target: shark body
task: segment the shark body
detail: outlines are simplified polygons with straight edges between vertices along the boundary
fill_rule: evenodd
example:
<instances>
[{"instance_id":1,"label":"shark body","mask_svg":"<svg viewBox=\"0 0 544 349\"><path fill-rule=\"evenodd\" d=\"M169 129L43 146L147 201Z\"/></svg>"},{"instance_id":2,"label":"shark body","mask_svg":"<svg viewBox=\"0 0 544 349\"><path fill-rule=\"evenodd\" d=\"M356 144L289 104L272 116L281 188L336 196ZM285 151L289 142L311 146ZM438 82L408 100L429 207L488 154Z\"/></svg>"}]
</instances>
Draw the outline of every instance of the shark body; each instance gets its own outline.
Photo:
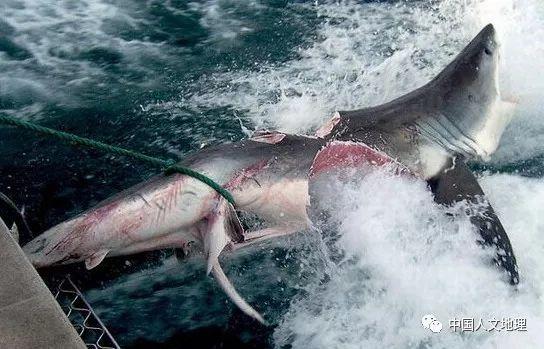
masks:
<instances>
[{"instance_id":1,"label":"shark body","mask_svg":"<svg viewBox=\"0 0 544 349\"><path fill-rule=\"evenodd\" d=\"M184 175L161 175L118 194L85 212L50 229L23 247L34 266L41 267L85 261L87 268L94 268L107 256L124 255L157 249L199 247L205 253L208 268L231 299L243 312L260 321L265 321L236 291L220 267L218 257L225 248L235 249L265 239L307 229L311 224L306 207L320 199L318 175L326 174L329 168L372 166L394 166L398 171L419 177L429 182L439 203L449 204L483 194L472 174L462 165L465 158L488 158L496 148L501 135L509 120L510 105L500 99L497 80L498 52L493 26L489 25L430 83L398 99L380 106L353 111L339 112L313 136L297 136L276 132L264 133L245 141L205 148L190 156L180 163L208 176L231 192L236 202L236 209L205 184ZM517 268L511 246L500 222L489 205L488 219L496 228L477 221L487 244L492 244L497 236L508 243L497 246L506 250L507 261L501 262L517 284ZM235 210L251 212L268 223L268 228L252 232L245 232ZM474 184L471 188L458 187L457 182Z\"/></svg>"},{"instance_id":2,"label":"shark body","mask_svg":"<svg viewBox=\"0 0 544 349\"><path fill-rule=\"evenodd\" d=\"M361 143L383 152L396 159L412 171L428 181L438 203L449 205L462 200L467 200L482 207L482 212L470 219L478 229L482 243L497 249L496 263L507 270L511 284L517 284L519 280L517 264L508 236L474 176L465 164L467 160L488 160L498 147L501 136L512 118L516 105L515 101L506 100L501 96L499 86L499 68L500 48L493 25L489 24L481 30L442 72L425 85L390 102L374 107L339 112L316 133L323 138ZM314 192L314 197L319 201L318 195Z\"/></svg>"}]
</instances>

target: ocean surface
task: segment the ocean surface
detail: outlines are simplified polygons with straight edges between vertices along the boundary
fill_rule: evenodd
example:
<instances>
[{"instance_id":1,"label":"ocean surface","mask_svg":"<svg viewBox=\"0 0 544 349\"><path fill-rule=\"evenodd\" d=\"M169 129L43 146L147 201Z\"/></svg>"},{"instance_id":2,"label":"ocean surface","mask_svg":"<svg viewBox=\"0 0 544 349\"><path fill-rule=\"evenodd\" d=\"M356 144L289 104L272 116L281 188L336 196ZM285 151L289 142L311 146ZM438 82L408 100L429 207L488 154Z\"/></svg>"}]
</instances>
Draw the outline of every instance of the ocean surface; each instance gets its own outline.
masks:
<instances>
[{"instance_id":1,"label":"ocean surface","mask_svg":"<svg viewBox=\"0 0 544 349\"><path fill-rule=\"evenodd\" d=\"M194 2L175 0L1 0L0 5L0 112L161 157L179 158L206 145L236 141L264 128L308 135L335 111L380 104L422 85L440 71L487 22L495 24L501 43L500 85L503 94L520 100L516 114L491 162L471 164L510 236L519 263L521 282L517 292L505 283L497 270L483 261L489 253L475 246L472 228L462 209L436 206L426 185L413 181L371 175L357 187L345 188L341 225L335 247L342 252L343 259L331 258L321 234L311 231L268 243L223 259L227 273L242 295L264 315L271 325L265 328L246 318L228 301L211 277L206 277L202 257L197 255L178 262L171 250L108 260L89 273L79 266L55 271L51 277L70 271L122 348L544 348L544 27L544 6L540 0L348 1L217 0ZM78 213L117 192L152 176L157 170L131 160L75 148L19 130L0 126L0 189L22 207L35 234ZM496 331L452 332L447 325L454 318L495 319L526 318L527 331ZM421 326L421 316L432 313L445 325L442 333L433 333Z\"/></svg>"}]
</instances>

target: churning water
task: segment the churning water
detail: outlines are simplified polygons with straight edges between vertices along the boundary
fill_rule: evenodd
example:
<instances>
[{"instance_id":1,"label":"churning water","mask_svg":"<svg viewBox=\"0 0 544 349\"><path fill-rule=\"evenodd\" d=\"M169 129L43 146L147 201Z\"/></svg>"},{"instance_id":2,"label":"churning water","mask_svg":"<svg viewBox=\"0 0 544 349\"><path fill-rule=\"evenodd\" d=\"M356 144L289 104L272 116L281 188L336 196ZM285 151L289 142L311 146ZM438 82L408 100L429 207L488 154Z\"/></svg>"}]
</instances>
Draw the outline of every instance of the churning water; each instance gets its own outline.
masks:
<instances>
[{"instance_id":1,"label":"churning water","mask_svg":"<svg viewBox=\"0 0 544 349\"><path fill-rule=\"evenodd\" d=\"M153 262L129 259L107 263L89 274L94 281L109 273L111 277L88 290L87 295L124 347L171 341L178 337L211 346L206 329L217 328L247 346L311 348L541 348L544 344L544 223L541 212L544 202L544 7L538 0L320 1L311 2L215 0L203 2L111 0L55 1L3 0L0 5L0 108L7 113L161 156L180 156L205 144L237 140L261 128L309 134L335 111L380 104L423 84L439 72L486 23L494 23L502 45L500 81L502 94L519 98L519 108L491 162L472 164L513 242L522 280L518 292L505 284L497 270L484 261L489 253L474 245L474 233L462 206L445 209L435 204L428 189L419 182L377 174L368 176L359 186L344 188L339 236L335 244L343 258L331 258L320 234L311 231L226 258L226 270L240 291L274 326L258 340L255 334L264 330L233 324L233 308L211 279L205 278L203 263L198 256L179 264L167 254L149 257ZM153 170L92 152L84 153L4 127L0 132L0 188L25 207L35 231L40 231L86 208L109 195L148 177ZM498 319L526 318L528 331L501 331L451 332L448 321L455 318ZM445 325L441 333L433 333L421 326L421 316L432 313Z\"/></svg>"}]
</instances>

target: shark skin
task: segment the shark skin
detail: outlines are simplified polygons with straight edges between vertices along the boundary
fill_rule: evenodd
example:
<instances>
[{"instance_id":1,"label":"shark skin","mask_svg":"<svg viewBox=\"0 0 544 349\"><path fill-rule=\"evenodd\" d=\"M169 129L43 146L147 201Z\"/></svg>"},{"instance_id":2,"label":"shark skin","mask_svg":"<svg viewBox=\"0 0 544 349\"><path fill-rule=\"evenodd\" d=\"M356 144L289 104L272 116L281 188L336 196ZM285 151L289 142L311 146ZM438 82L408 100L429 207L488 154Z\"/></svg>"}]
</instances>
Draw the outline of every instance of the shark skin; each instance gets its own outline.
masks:
<instances>
[{"instance_id":1,"label":"shark skin","mask_svg":"<svg viewBox=\"0 0 544 349\"><path fill-rule=\"evenodd\" d=\"M179 163L206 175L229 190L236 201L236 209L209 187L195 179L178 174L158 176L122 192L83 213L48 230L22 248L36 267L83 262L89 268L94 268L107 256L127 255L161 248L200 249L207 259L207 271L212 274L229 297L244 313L263 323L264 319L236 291L220 267L219 256L224 250L235 250L263 240L307 229L313 224L308 215L308 206L323 207L318 195L310 196L330 171L344 172L344 176L353 176L369 167L378 166L390 168L398 174L414 176L428 181L437 201L446 205L469 196L453 194L455 181L475 180L470 171L463 171L459 177L449 177L452 166L462 158L489 157L498 145L502 132L510 119L511 105L500 98L497 80L498 48L493 27L488 26L429 84L384 105L353 111L339 112L317 132L315 137L292 135L276 132L263 132L248 140L201 149ZM251 212L264 220L269 227L255 232L245 232L235 211ZM510 260L502 266L518 278L514 255L509 242L501 247L510 248L506 253ZM484 241L493 241L494 235L500 234L503 241L508 238L504 230L486 231L482 223L482 234L489 233ZM500 221L491 209L488 219L501 228Z\"/></svg>"},{"instance_id":2,"label":"shark skin","mask_svg":"<svg viewBox=\"0 0 544 349\"><path fill-rule=\"evenodd\" d=\"M206 148L186 158L180 165L187 166L208 176L221 184L231 192L237 204L236 209L256 214L271 226L270 230L245 233L233 206L207 185L191 177L178 174L159 176L122 192L83 213L48 230L27 244L23 249L34 266L39 267L84 262L88 269L96 267L108 256L118 256L165 248L176 248L185 249L189 244L203 251L207 260L207 272L213 274L229 297L248 315L262 322L263 318L240 297L221 269L218 258L222 251L244 242L250 242L306 229L310 225L305 208L308 202L307 175L316 153L325 145L325 141L314 137L295 136L278 133L267 133L245 141Z\"/></svg>"},{"instance_id":3,"label":"shark skin","mask_svg":"<svg viewBox=\"0 0 544 349\"><path fill-rule=\"evenodd\" d=\"M469 160L488 160L497 148L503 132L511 120L517 103L501 97L499 86L499 45L493 25L489 24L483 28L443 71L425 85L409 93L382 105L350 111L339 111L316 132L317 136L327 139L360 142L387 154L428 181L438 203L449 205L461 200L474 201L475 196L483 197L487 206L484 218L473 218L484 244L497 250L496 262L507 272L511 284L519 283L518 268L511 243L498 218L473 175L463 163ZM457 186L463 183L472 183L465 186ZM465 193L458 188L466 188Z\"/></svg>"}]
</instances>

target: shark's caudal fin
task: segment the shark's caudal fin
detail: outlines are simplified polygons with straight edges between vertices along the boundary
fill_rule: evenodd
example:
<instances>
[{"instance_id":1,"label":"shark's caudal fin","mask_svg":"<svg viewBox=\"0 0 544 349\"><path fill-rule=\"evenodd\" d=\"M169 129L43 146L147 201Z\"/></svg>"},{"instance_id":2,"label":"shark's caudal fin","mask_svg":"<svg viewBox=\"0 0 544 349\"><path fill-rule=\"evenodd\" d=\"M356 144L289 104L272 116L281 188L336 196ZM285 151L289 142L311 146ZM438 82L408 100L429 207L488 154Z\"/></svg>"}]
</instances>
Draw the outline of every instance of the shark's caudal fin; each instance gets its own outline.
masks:
<instances>
[{"instance_id":1,"label":"shark's caudal fin","mask_svg":"<svg viewBox=\"0 0 544 349\"><path fill-rule=\"evenodd\" d=\"M499 45L496 40L494 27L490 23L468 44L448 66L431 81L425 85L388 103L374 107L350 111L339 111L332 120L317 132L318 137L359 139L365 141L366 130L381 131L385 134L390 134L396 130L401 130L406 138L413 139L421 136L451 154L461 154L468 158L477 157L486 159L496 150L501 136L511 117L515 104L501 99L498 84Z\"/></svg>"},{"instance_id":2,"label":"shark's caudal fin","mask_svg":"<svg viewBox=\"0 0 544 349\"><path fill-rule=\"evenodd\" d=\"M219 256L225 247L229 245L233 242L239 242L243 241L243 228L239 219L233 206L224 199L220 199L216 209L207 219L208 223L207 228L203 233L204 250L207 257L207 274L211 272L220 286L234 304L244 313L262 323L265 324L263 317L244 300L236 290L223 271L219 263Z\"/></svg>"}]
</instances>

